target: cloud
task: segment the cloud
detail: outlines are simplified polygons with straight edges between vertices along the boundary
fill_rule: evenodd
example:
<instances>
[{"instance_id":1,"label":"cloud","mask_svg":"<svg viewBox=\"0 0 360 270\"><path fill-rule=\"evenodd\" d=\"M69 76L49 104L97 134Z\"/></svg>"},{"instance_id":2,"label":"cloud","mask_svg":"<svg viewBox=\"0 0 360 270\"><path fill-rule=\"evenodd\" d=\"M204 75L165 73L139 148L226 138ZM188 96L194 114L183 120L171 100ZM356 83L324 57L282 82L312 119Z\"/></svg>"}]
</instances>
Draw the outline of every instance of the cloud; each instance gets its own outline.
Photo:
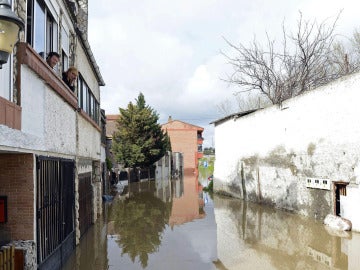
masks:
<instances>
[{"instance_id":1,"label":"cloud","mask_svg":"<svg viewBox=\"0 0 360 270\"><path fill-rule=\"evenodd\" d=\"M230 86L222 80L232 71L220 51L228 51L229 47L223 37L235 44L248 44L255 37L261 41L266 33L275 38L281 36L281 26L284 19L287 28L291 29L296 26L299 9L308 18L324 18L336 15L340 9L345 8L338 23L340 31L357 26L356 0L345 0L334 3L323 0L314 1L306 0L243 1L233 0L199 0L195 1L185 0L147 0L141 1L109 0L101 5L89 2L89 40L106 85L101 90L101 107L109 114L118 113L118 107L126 107L129 102L135 100L141 91L144 95L147 103L159 113L161 123L166 122L169 115L173 118L204 127L205 146L212 146L213 126L208 123L223 116L216 106L228 99L234 100L233 93L239 89L235 86Z\"/></svg>"}]
</instances>

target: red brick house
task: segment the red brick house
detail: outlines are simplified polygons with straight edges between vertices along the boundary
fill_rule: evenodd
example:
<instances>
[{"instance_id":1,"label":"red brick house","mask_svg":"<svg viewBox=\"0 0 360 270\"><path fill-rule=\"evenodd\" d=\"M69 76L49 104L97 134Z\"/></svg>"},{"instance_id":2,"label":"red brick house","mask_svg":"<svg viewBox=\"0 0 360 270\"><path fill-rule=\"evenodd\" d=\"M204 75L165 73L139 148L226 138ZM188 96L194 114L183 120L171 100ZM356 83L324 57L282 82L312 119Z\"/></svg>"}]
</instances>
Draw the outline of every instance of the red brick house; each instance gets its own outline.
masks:
<instances>
[{"instance_id":1,"label":"red brick house","mask_svg":"<svg viewBox=\"0 0 360 270\"><path fill-rule=\"evenodd\" d=\"M194 125L177 120L173 120L170 116L167 123L162 125L162 129L168 133L171 142L172 152L180 152L183 154L184 164L184 172L196 172L198 167L198 160L203 157L203 153L202 146L203 140L202 133L204 130L204 128Z\"/></svg>"},{"instance_id":2,"label":"red brick house","mask_svg":"<svg viewBox=\"0 0 360 270\"><path fill-rule=\"evenodd\" d=\"M118 113L117 115L106 115L106 137L107 151L108 151L106 156L110 159L111 162L113 167L112 170L114 173L118 173L120 165L116 163L115 159L112 153L112 138L113 134L117 129L117 120L119 117Z\"/></svg>"}]
</instances>

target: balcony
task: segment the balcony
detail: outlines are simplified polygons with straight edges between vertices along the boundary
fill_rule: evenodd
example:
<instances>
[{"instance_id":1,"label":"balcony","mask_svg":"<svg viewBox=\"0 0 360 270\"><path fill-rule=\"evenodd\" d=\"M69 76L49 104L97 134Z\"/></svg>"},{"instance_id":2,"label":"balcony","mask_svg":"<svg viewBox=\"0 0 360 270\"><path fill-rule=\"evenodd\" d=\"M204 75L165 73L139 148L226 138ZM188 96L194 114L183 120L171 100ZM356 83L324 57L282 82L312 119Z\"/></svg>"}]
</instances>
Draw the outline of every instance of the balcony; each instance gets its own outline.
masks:
<instances>
[{"instance_id":1,"label":"balcony","mask_svg":"<svg viewBox=\"0 0 360 270\"><path fill-rule=\"evenodd\" d=\"M5 125L11 128L19 130L21 129L21 107L12 102L9 101L1 97L0 98L0 123L1 125Z\"/></svg>"},{"instance_id":2,"label":"balcony","mask_svg":"<svg viewBox=\"0 0 360 270\"><path fill-rule=\"evenodd\" d=\"M18 63L17 68L16 87L18 90L18 105L21 106L21 92L22 88L21 81L21 65L27 65L31 69L42 79L63 99L76 110L78 106L77 103L77 98L75 94L70 90L62 80L48 65L42 58L29 44L25 43L20 43L18 47L17 56Z\"/></svg>"},{"instance_id":3,"label":"balcony","mask_svg":"<svg viewBox=\"0 0 360 270\"><path fill-rule=\"evenodd\" d=\"M72 107L76 111L99 131L101 131L99 124L90 117L85 111L78 107L78 99L75 93L69 89L60 76L59 76L54 72L37 52L27 43L22 43L18 44L17 57L17 70L16 81L17 97L18 103L16 106L20 108L20 113L21 111L21 93L22 89L21 78L21 65L25 65L38 75L43 81L53 89L56 94ZM21 113L20 114L20 120L21 118Z\"/></svg>"}]
</instances>

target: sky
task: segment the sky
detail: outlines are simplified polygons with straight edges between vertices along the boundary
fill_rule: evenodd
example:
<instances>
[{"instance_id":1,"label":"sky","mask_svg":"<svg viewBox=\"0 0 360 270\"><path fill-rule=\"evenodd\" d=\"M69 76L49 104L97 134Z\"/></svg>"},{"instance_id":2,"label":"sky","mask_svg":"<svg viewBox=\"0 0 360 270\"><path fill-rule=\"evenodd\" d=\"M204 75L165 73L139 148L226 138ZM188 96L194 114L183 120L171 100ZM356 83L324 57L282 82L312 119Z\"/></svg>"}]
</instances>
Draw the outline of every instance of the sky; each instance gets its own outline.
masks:
<instances>
[{"instance_id":1,"label":"sky","mask_svg":"<svg viewBox=\"0 0 360 270\"><path fill-rule=\"evenodd\" d=\"M170 115L173 120L178 120L203 127L204 147L214 147L214 125L209 123L225 116L218 106L228 100L232 102L235 98L234 94L239 88L224 81L233 70L222 53L231 54L231 50L225 39L234 44L248 44L255 38L261 43L267 33L273 39L281 38L282 22L290 31L296 27L300 10L305 19L321 21L334 18L342 11L335 30L340 35L350 36L353 31L360 28L358 0L327 1L323 0L254 0L250 1L238 0L146 0L135 1L115 0L97 1L89 0L89 42L106 85L101 88L101 107L108 114L119 114L119 108L126 108L129 102L134 103L140 92L144 94L146 103L158 113L160 125L166 123ZM238 112L233 102L231 111Z\"/></svg>"}]
</instances>

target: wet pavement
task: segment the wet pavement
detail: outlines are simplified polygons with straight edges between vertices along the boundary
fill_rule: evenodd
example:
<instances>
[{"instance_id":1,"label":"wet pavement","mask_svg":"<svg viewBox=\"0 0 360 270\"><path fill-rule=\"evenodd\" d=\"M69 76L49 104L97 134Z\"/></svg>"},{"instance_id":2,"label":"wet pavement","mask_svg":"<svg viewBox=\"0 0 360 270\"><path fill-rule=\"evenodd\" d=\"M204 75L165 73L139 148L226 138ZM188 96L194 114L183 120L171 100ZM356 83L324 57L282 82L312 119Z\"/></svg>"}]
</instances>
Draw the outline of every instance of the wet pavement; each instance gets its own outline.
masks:
<instances>
[{"instance_id":1,"label":"wet pavement","mask_svg":"<svg viewBox=\"0 0 360 270\"><path fill-rule=\"evenodd\" d=\"M90 228L63 269L68 270L143 269L170 270L255 269L360 269L360 234L353 232L340 232L332 231L319 222L301 216L267 207L217 195L211 196L202 190L202 184L207 185L207 179L200 177L200 181L193 175L187 175L183 179L139 182L128 186L123 183L118 186L121 193L116 195L111 203L106 203L104 214L94 226Z\"/></svg>"}]
</instances>

